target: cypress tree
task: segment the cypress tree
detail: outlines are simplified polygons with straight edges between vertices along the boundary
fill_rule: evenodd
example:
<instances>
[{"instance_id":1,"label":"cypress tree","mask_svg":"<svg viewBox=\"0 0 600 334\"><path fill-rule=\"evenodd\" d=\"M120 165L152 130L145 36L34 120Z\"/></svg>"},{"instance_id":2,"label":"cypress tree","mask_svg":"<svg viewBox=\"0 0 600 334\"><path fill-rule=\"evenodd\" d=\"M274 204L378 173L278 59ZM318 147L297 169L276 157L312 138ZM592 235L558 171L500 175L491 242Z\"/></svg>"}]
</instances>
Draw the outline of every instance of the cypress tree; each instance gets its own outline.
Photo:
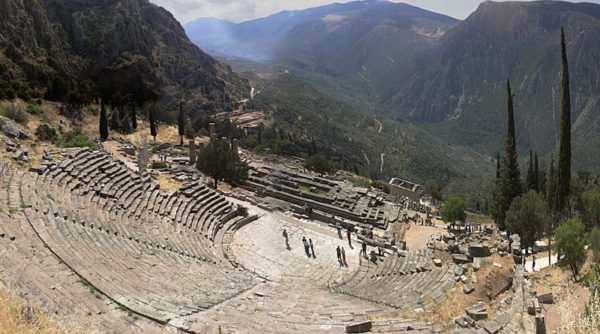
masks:
<instances>
[{"instance_id":1,"label":"cypress tree","mask_svg":"<svg viewBox=\"0 0 600 334\"><path fill-rule=\"evenodd\" d=\"M131 119L131 125L134 130L137 129L137 123L135 107L132 103L131 108L131 115L130 113Z\"/></svg>"},{"instance_id":2,"label":"cypress tree","mask_svg":"<svg viewBox=\"0 0 600 334\"><path fill-rule=\"evenodd\" d=\"M536 192L540 192L540 179L539 181L540 176L539 169L537 152L534 155L533 178L534 182L534 188L533 188Z\"/></svg>"},{"instance_id":3,"label":"cypress tree","mask_svg":"<svg viewBox=\"0 0 600 334\"><path fill-rule=\"evenodd\" d=\"M551 152L550 162L548 170L547 186L546 191L546 198L549 210L552 212L555 210L556 204L556 171L554 167L554 157Z\"/></svg>"},{"instance_id":4,"label":"cypress tree","mask_svg":"<svg viewBox=\"0 0 600 334\"><path fill-rule=\"evenodd\" d=\"M108 119L106 109L104 102L103 100L101 103L100 117L99 126L99 131L101 140L105 140L107 139L109 134L108 129Z\"/></svg>"},{"instance_id":5,"label":"cypress tree","mask_svg":"<svg viewBox=\"0 0 600 334\"><path fill-rule=\"evenodd\" d=\"M500 176L500 164L501 166L500 159L500 154L501 153L497 152L497 156L496 173L496 178L497 180Z\"/></svg>"},{"instance_id":6,"label":"cypress tree","mask_svg":"<svg viewBox=\"0 0 600 334\"><path fill-rule=\"evenodd\" d=\"M507 133L504 144L505 148L500 166L500 172L494 190L494 202L492 215L496 223L501 230L506 229L505 221L506 213L510 206L514 198L520 196L522 189L516 147L514 120L514 114L512 94L509 81L507 80L508 107L507 110L508 122Z\"/></svg>"},{"instance_id":7,"label":"cypress tree","mask_svg":"<svg viewBox=\"0 0 600 334\"><path fill-rule=\"evenodd\" d=\"M178 131L180 138L180 145L183 145L183 137L185 133L185 124L183 108L183 103L181 100L180 103L178 117Z\"/></svg>"},{"instance_id":8,"label":"cypress tree","mask_svg":"<svg viewBox=\"0 0 600 334\"><path fill-rule=\"evenodd\" d=\"M155 142L156 140L156 136L157 134L155 122L153 112L154 114L153 109L155 108L151 108L149 111L149 118L150 128L150 132L154 139Z\"/></svg>"},{"instance_id":9,"label":"cypress tree","mask_svg":"<svg viewBox=\"0 0 600 334\"><path fill-rule=\"evenodd\" d=\"M532 150L530 150L529 159L529 166L527 171L526 180L526 186L527 190L535 189L535 186L534 181L535 183L534 175L533 158L533 154Z\"/></svg>"},{"instance_id":10,"label":"cypress tree","mask_svg":"<svg viewBox=\"0 0 600 334\"><path fill-rule=\"evenodd\" d=\"M571 156L571 122L570 117L571 111L570 100L569 77L566 50L563 27L561 25L561 42L562 68L562 101L561 116L560 131L559 154L557 168L556 195L557 205L556 210L562 211L566 205L566 200L569 195L570 187L570 180L571 174L570 170Z\"/></svg>"}]
</instances>

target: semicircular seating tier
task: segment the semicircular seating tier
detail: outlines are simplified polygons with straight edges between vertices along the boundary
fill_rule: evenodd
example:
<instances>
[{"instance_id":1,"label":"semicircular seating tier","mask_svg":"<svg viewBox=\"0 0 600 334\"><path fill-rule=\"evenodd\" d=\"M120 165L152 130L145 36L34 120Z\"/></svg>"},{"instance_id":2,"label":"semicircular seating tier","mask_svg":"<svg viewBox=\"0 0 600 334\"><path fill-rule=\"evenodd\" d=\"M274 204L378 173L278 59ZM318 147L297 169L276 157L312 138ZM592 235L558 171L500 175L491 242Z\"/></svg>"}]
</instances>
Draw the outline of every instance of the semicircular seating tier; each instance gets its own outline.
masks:
<instances>
[{"instance_id":1,"label":"semicircular seating tier","mask_svg":"<svg viewBox=\"0 0 600 334\"><path fill-rule=\"evenodd\" d=\"M252 287L252 276L230 264L223 256L221 245L212 241L244 217L222 196L203 185L188 184L182 192L163 192L150 177L142 178L129 171L122 163L108 155L84 149L73 152L68 159L39 175L35 173L12 172L8 174L10 203L22 203L24 216L51 252L59 258L86 281L113 300L135 312L160 322L198 312L229 299Z\"/></svg>"}]
</instances>

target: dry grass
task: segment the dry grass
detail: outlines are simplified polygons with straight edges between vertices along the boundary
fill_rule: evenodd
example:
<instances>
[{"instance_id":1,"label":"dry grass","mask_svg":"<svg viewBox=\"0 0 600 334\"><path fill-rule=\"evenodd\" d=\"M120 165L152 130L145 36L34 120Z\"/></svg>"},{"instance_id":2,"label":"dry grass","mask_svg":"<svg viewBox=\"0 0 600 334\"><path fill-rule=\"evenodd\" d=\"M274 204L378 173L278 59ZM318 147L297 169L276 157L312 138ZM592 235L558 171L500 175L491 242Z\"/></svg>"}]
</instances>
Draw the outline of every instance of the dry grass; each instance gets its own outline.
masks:
<instances>
[{"instance_id":1,"label":"dry grass","mask_svg":"<svg viewBox=\"0 0 600 334\"><path fill-rule=\"evenodd\" d=\"M176 190L180 188L182 184L182 182L174 180L172 180L168 174L159 174L155 176L160 185L160 189L164 191Z\"/></svg>"},{"instance_id":2,"label":"dry grass","mask_svg":"<svg viewBox=\"0 0 600 334\"><path fill-rule=\"evenodd\" d=\"M69 324L60 323L45 313L34 307L34 317L28 318L22 310L26 307L33 307L25 301L10 292L0 284L0 334L15 334L38 333L42 334L51 333L93 333L92 329L85 329L81 326L73 323Z\"/></svg>"},{"instance_id":3,"label":"dry grass","mask_svg":"<svg viewBox=\"0 0 600 334\"><path fill-rule=\"evenodd\" d=\"M486 224L490 225L494 224L494 223L493 219L489 216L470 212L467 212L467 221L474 222L481 224Z\"/></svg>"}]
</instances>

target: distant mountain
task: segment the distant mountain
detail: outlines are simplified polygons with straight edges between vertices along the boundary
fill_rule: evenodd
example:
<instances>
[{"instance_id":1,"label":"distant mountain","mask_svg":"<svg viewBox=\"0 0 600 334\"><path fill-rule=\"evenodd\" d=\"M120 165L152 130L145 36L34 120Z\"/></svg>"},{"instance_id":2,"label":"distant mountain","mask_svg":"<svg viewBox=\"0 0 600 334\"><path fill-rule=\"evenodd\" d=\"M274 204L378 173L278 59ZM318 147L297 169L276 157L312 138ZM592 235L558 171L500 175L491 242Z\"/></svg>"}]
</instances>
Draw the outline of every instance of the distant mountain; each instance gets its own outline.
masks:
<instances>
[{"instance_id":1,"label":"distant mountain","mask_svg":"<svg viewBox=\"0 0 600 334\"><path fill-rule=\"evenodd\" d=\"M355 10L368 7L377 1L356 1L342 4L336 3L319 7L295 11L285 11L263 18L248 21L237 24L212 18L200 18L184 25L186 32L192 41L206 51L214 55L233 57L247 60L263 62L271 62L276 60L275 54L280 45L288 32L301 23L333 13Z\"/></svg>"},{"instance_id":2,"label":"distant mountain","mask_svg":"<svg viewBox=\"0 0 600 334\"><path fill-rule=\"evenodd\" d=\"M490 153L501 148L505 128L506 96L506 79L510 78L515 96L515 112L518 144L523 151L532 148L543 156L556 148L561 106L561 87L560 26L564 25L570 71L573 133L573 162L575 167L598 171L600 135L600 62L600 4L542 1L537 2L485 2L471 15L441 38L431 51L420 55L410 79L396 82L397 93L381 101L396 117L409 118L426 124L433 132L461 145L468 145Z\"/></svg>"},{"instance_id":3,"label":"distant mountain","mask_svg":"<svg viewBox=\"0 0 600 334\"><path fill-rule=\"evenodd\" d=\"M190 42L181 26L168 11L145 0L33 0L29 1L3 0L0 15L0 79L6 82L17 81L29 84L34 90L43 91L58 81L70 87L87 80L94 86L92 94L98 94L107 97L130 94L138 101L160 98L167 101L185 97L198 103L209 100L220 102L236 99L247 94L248 84L225 64L217 61Z\"/></svg>"}]
</instances>

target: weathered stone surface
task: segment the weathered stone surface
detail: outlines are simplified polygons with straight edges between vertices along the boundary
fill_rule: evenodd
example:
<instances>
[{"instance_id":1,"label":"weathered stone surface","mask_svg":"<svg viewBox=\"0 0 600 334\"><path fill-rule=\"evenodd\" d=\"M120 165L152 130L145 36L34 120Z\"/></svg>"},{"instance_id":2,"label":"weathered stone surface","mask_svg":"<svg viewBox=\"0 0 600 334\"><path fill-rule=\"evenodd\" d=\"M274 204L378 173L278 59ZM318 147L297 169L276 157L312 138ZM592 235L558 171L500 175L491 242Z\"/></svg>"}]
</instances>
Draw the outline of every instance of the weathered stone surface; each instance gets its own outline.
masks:
<instances>
[{"instance_id":1,"label":"weathered stone surface","mask_svg":"<svg viewBox=\"0 0 600 334\"><path fill-rule=\"evenodd\" d=\"M346 327L346 333L364 333L370 331L372 328L372 322L370 321L366 321L364 322L348 325Z\"/></svg>"},{"instance_id":2,"label":"weathered stone surface","mask_svg":"<svg viewBox=\"0 0 600 334\"><path fill-rule=\"evenodd\" d=\"M486 257L491 255L490 249L487 243L470 243L469 246L469 252L470 256L475 257Z\"/></svg>"},{"instance_id":3,"label":"weathered stone surface","mask_svg":"<svg viewBox=\"0 0 600 334\"><path fill-rule=\"evenodd\" d=\"M467 263L471 262L466 255L462 254L453 254L452 257L454 262L458 264Z\"/></svg>"},{"instance_id":4,"label":"weathered stone surface","mask_svg":"<svg viewBox=\"0 0 600 334\"><path fill-rule=\"evenodd\" d=\"M30 172L34 172L40 175L42 175L46 170L47 169L47 165L42 165L38 167L30 167L29 170Z\"/></svg>"},{"instance_id":5,"label":"weathered stone surface","mask_svg":"<svg viewBox=\"0 0 600 334\"><path fill-rule=\"evenodd\" d=\"M465 294L469 294L473 292L474 290L474 289L473 285L469 284L466 284L465 286L464 284L463 291Z\"/></svg>"},{"instance_id":6,"label":"weathered stone surface","mask_svg":"<svg viewBox=\"0 0 600 334\"><path fill-rule=\"evenodd\" d=\"M490 334L495 334L499 332L501 328L501 326L493 319L486 322L483 327L486 332Z\"/></svg>"},{"instance_id":7,"label":"weathered stone surface","mask_svg":"<svg viewBox=\"0 0 600 334\"><path fill-rule=\"evenodd\" d=\"M478 320L486 319L488 316L487 310L485 308L483 303L478 303L466 309L466 311L467 315L477 321Z\"/></svg>"},{"instance_id":8,"label":"weathered stone surface","mask_svg":"<svg viewBox=\"0 0 600 334\"><path fill-rule=\"evenodd\" d=\"M472 264L473 271L478 271L481 267L481 258L477 257L476 257L474 258L473 259L473 266Z\"/></svg>"},{"instance_id":9,"label":"weathered stone surface","mask_svg":"<svg viewBox=\"0 0 600 334\"><path fill-rule=\"evenodd\" d=\"M433 262L435 266L440 267L442 266L442 261L439 259L434 259Z\"/></svg>"},{"instance_id":10,"label":"weathered stone surface","mask_svg":"<svg viewBox=\"0 0 600 334\"><path fill-rule=\"evenodd\" d=\"M2 131L6 134L12 137L20 139L31 139L33 138L31 134L23 130L18 126L11 120L3 116L0 116L0 120L3 124L1 128Z\"/></svg>"},{"instance_id":11,"label":"weathered stone surface","mask_svg":"<svg viewBox=\"0 0 600 334\"><path fill-rule=\"evenodd\" d=\"M545 304L553 304L554 302L553 296L552 292L544 292L537 295L537 299L540 303Z\"/></svg>"}]
</instances>

